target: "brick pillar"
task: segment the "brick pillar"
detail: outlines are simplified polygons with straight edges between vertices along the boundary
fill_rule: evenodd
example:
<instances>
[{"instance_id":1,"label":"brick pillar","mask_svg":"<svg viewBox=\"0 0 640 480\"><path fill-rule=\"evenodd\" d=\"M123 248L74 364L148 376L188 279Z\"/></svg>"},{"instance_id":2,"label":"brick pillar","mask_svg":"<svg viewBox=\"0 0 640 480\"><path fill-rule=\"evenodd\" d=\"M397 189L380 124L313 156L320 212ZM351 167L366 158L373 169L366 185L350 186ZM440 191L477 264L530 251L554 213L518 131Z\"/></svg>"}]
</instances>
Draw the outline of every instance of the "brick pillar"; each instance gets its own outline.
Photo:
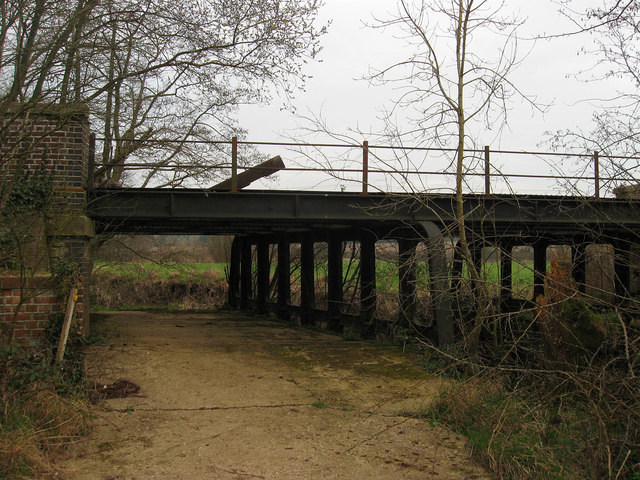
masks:
<instances>
[{"instance_id":1,"label":"brick pillar","mask_svg":"<svg viewBox=\"0 0 640 480\"><path fill-rule=\"evenodd\" d=\"M21 263L27 266L30 276L48 277L51 272L58 270L63 262L76 264L80 272L78 288L79 294L75 317L79 328L88 333L89 323L89 298L91 267L88 249L89 241L94 234L92 221L85 216L86 190L89 148L89 132L88 110L86 106L77 104L28 106L17 104L11 108L2 122L3 129L0 135L0 185L7 191L16 191L13 180L25 175L30 175L24 182L27 186L38 174L51 180L53 192L46 205L35 213L25 215L8 210L3 211L5 215L13 216L16 226L22 221L33 222L32 234L24 237L29 239L26 250L31 252L21 258ZM12 307L6 301L0 304L3 313L9 313ZM4 274L20 276L19 270L10 270ZM59 297L63 310L66 306L66 298ZM61 310L58 305L52 312Z\"/></svg>"}]
</instances>

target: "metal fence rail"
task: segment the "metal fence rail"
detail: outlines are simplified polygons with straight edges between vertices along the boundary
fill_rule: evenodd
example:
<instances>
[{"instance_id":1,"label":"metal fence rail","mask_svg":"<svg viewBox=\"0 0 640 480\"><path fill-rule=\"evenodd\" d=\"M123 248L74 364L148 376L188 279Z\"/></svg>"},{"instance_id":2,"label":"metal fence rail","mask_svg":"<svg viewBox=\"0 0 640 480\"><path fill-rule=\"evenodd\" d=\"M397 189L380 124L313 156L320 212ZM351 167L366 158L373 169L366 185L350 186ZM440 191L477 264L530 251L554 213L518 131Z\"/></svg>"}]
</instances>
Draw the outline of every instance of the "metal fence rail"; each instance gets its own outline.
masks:
<instances>
[{"instance_id":1,"label":"metal fence rail","mask_svg":"<svg viewBox=\"0 0 640 480\"><path fill-rule=\"evenodd\" d=\"M452 164L457 149L413 146L376 145L364 140L361 144L352 143L256 142L239 140L234 136L231 140L208 141L194 140L162 140L157 143L198 144L220 147L223 161L209 164L173 162L162 164L131 162L119 167L134 174L149 171L216 171L231 179L231 192L237 192L237 174L252 167L241 163L240 148L286 149L296 160L282 171L298 182L306 175L314 177L315 186L294 187L298 190L316 190L318 185L332 181L334 189L338 181L343 191L349 185L349 191L358 191L365 195L374 190L381 192L392 193L398 190L421 192L437 189L451 191L456 172ZM635 170L640 164L640 157L605 155L598 152L580 153L538 151L492 150L488 145L481 149L465 149L465 193L490 195L496 193L529 193L532 181L547 180L543 192L555 189L560 194L600 198L611 194L612 187L624 183L635 183ZM93 187L94 172L115 167L115 165L96 163L94 153L90 160L89 188ZM92 152L95 152L95 135L92 139ZM425 155L416 160L415 155ZM556 187L551 187L549 182L554 182Z\"/></svg>"}]
</instances>

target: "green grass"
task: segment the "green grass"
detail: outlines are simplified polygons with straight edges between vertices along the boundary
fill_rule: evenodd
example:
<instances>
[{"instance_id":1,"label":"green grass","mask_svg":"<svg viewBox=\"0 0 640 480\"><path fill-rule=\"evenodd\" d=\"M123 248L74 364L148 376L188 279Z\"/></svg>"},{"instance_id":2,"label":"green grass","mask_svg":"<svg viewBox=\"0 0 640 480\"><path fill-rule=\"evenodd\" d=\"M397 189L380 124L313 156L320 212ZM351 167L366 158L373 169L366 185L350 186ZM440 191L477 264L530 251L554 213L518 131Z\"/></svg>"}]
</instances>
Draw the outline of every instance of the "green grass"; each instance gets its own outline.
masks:
<instances>
[{"instance_id":1,"label":"green grass","mask_svg":"<svg viewBox=\"0 0 640 480\"><path fill-rule=\"evenodd\" d=\"M399 283L397 262L377 259L376 264L376 287L378 292L385 294L397 293ZM533 261L518 263L514 261L512 265L512 284L514 296L528 297L532 294L533 286ZM484 262L482 269L482 277L487 283L494 284L499 288L500 280L500 262ZM419 262L416 266L416 279L418 287L429 285L429 273L426 262ZM327 276L327 262L316 262L316 282ZM462 278L469 279L468 269L464 265ZM349 262L344 260L343 267L343 272L345 272ZM351 270L357 269L357 259L351 266ZM449 263L449 272L452 267ZM549 263L547 269L551 268Z\"/></svg>"},{"instance_id":2,"label":"green grass","mask_svg":"<svg viewBox=\"0 0 640 480\"><path fill-rule=\"evenodd\" d=\"M495 472L501 472L503 478L526 478L544 480L560 480L566 478L578 478L591 479L598 478L588 460L593 454L593 449L598 437L597 424L588 412L556 405L535 403L530 400L507 394L494 385L472 382L468 384L461 384L452 391L442 396L428 412L433 422L446 425L457 433L467 437L475 455Z\"/></svg>"},{"instance_id":3,"label":"green grass","mask_svg":"<svg viewBox=\"0 0 640 480\"><path fill-rule=\"evenodd\" d=\"M212 272L217 275L225 276L225 269L229 266L225 263L205 263L185 262L165 264L161 264L150 262L135 263L95 262L93 274L106 274L138 279L177 277L184 280L200 278L209 276Z\"/></svg>"},{"instance_id":4,"label":"green grass","mask_svg":"<svg viewBox=\"0 0 640 480\"><path fill-rule=\"evenodd\" d=\"M191 280L209 277L212 273L224 277L229 264L223 263L205 263L185 262L161 264L152 262L130 263L108 262L94 262L94 274L106 274L139 280L152 278L159 279L174 277L183 280ZM381 293L398 293L398 267L396 262L377 259L376 264L376 288ZM529 296L533 283L533 267L532 262L526 262L522 264L514 262L512 268L512 274L513 290L516 296ZM500 266L498 262L486 262L482 268L483 278L489 283L499 285L500 277ZM417 285L429 285L428 269L424 261L417 264L416 275ZM327 262L316 262L315 272L316 280L320 281L327 276ZM358 260L353 261L349 268L349 260L344 260L343 265L343 272L347 272L348 266L350 277L358 268ZM466 266L463 270L463 278L469 278ZM271 265L271 275L275 274L276 265Z\"/></svg>"}]
</instances>

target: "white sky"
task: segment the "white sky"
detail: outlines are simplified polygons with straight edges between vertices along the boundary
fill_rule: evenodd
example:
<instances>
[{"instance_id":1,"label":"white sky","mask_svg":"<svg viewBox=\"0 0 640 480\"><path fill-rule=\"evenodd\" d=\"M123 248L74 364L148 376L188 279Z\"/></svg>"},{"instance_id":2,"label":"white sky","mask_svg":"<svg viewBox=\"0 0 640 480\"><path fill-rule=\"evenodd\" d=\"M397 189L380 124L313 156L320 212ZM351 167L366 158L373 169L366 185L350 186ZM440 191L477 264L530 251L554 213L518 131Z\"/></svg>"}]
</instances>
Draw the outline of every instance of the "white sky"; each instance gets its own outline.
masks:
<instances>
[{"instance_id":1,"label":"white sky","mask_svg":"<svg viewBox=\"0 0 640 480\"><path fill-rule=\"evenodd\" d=\"M322 116L333 131L346 133L350 129L364 131L379 130L381 124L376 118L381 107L388 105L398 94L389 87L373 87L360 78L367 73L370 66L381 68L403 58L402 43L392 37L391 32L371 29L362 24L371 21L373 15L383 17L395 8L395 0L326 0L321 12L321 19L332 19L328 34L322 40L323 49L316 62L307 65L305 72L313 77L307 83L305 91L297 94L293 105L299 114ZM595 82L587 83L572 77L576 72L592 67L596 57L579 53L581 47L593 49L593 40L589 35L532 42L520 41L520 52L532 51L511 78L526 94L536 96L541 103L552 104L547 114L533 113L530 106L515 100L510 106L508 126L498 139L495 132L474 131L480 143L489 145L494 149L517 150L548 150L549 146L545 144L549 137L545 132L563 129L580 129L589 132L594 105L588 99L610 97L614 88L611 83ZM276 98L269 106L242 106L240 113L240 124L249 131L247 141L281 141L300 135L296 128L302 121L289 111L281 109L283 103ZM574 27L558 13L558 6L551 0L508 0L506 4L520 12L519 17L527 20L519 32L522 37L566 31Z\"/></svg>"}]
</instances>

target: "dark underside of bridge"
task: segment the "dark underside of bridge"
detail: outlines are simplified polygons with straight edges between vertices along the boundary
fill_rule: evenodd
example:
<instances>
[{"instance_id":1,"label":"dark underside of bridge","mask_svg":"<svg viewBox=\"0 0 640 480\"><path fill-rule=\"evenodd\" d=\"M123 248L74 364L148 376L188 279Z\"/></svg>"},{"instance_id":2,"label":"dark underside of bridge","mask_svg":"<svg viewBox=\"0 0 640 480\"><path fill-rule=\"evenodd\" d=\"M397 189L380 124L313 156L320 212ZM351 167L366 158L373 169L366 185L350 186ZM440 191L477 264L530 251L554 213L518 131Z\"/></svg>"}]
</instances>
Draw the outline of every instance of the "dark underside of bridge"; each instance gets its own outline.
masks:
<instances>
[{"instance_id":1,"label":"dark underside of bridge","mask_svg":"<svg viewBox=\"0 0 640 480\"><path fill-rule=\"evenodd\" d=\"M401 325L417 321L416 302L415 262L417 246L426 246L432 316L423 328L442 344L452 342L455 334L451 305L455 292L452 271L461 271L463 262L447 253L457 240L456 204L454 195L406 195L244 190L236 193L182 189L97 189L89 192L87 210L98 232L145 234L190 234L235 235L231 258L229 300L231 305L240 308L254 308L262 312L272 311L283 317L297 315L304 324L323 320L332 329L349 328L357 334L374 334L380 322L376 314L376 242L395 240L398 246L399 318L393 320ZM544 279L547 267L547 247L551 245L569 245L572 253L572 272L578 286L583 290L586 283L585 248L590 244L608 244L614 249L615 294L620 302L629 298L631 278L630 253L640 242L640 201L633 200L546 196L467 195L464 199L465 224L475 258L482 263L482 248L488 246L500 252L500 309L510 311L522 305L512 297L512 248L525 245L533 247L534 297L544 292ZM347 313L343 272L344 242L357 242L359 246L359 314ZM326 242L327 286L326 308L317 310L314 289L314 246ZM300 299L298 305L291 305L292 244L297 246L296 260L299 264ZM274 276L271 255L272 251L277 259Z\"/></svg>"}]
</instances>

